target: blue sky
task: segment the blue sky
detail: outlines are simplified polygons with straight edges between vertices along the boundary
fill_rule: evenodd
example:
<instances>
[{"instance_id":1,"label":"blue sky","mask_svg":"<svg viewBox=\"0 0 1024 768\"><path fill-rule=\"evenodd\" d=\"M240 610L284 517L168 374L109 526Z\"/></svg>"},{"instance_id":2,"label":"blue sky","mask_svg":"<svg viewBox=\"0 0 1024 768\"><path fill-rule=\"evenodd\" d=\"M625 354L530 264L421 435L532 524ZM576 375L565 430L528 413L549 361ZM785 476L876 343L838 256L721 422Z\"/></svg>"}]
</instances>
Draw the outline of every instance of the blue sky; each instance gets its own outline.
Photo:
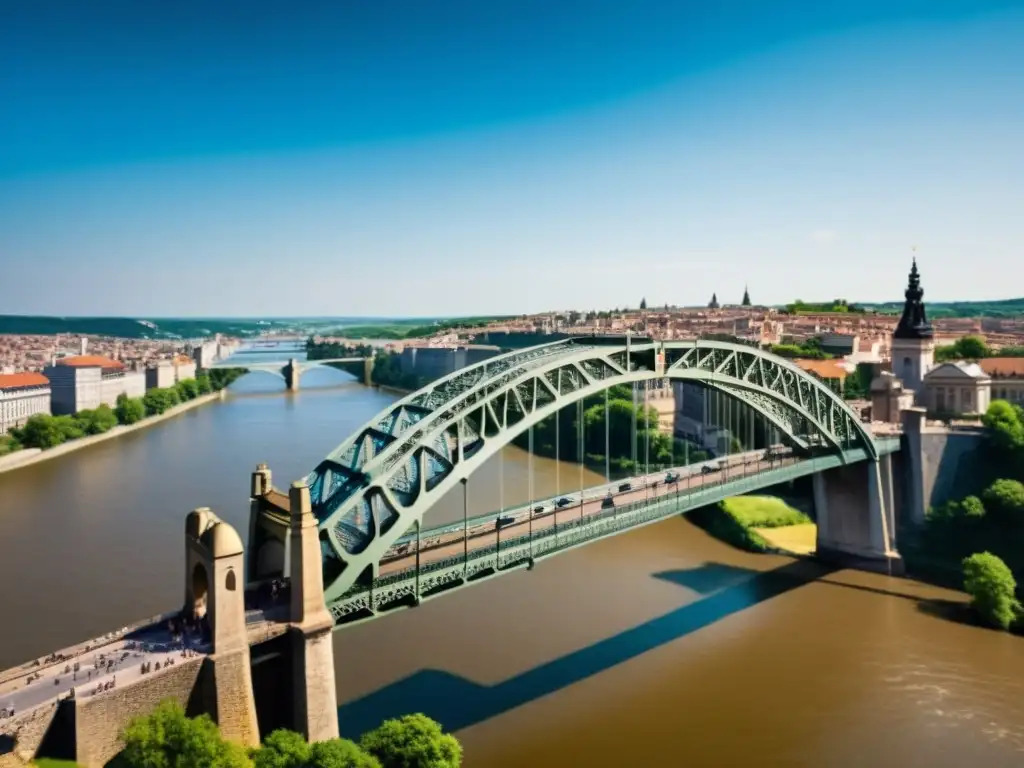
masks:
<instances>
[{"instance_id":1,"label":"blue sky","mask_svg":"<svg viewBox=\"0 0 1024 768\"><path fill-rule=\"evenodd\" d=\"M718 2L713 3L498 0L486 2L240 2L153 4L96 2L5 4L0 12L0 313L168 315L447 315L601 308L639 303L700 304L716 291L721 301L738 301L746 282L755 301L899 298L916 244L928 299L1004 298L1024 294L1024 3L952 0Z\"/></svg>"}]
</instances>

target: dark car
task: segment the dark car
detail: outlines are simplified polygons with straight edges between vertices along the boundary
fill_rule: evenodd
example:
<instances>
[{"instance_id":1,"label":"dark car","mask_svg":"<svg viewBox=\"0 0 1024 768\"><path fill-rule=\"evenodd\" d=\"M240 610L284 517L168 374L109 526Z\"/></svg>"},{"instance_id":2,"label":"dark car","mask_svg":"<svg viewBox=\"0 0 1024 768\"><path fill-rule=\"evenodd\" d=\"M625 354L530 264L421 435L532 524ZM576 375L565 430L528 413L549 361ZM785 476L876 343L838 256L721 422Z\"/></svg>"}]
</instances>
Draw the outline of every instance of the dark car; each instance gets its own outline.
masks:
<instances>
[{"instance_id":1,"label":"dark car","mask_svg":"<svg viewBox=\"0 0 1024 768\"><path fill-rule=\"evenodd\" d=\"M496 522L496 529L500 529L506 527L515 523L515 518L511 516L501 516Z\"/></svg>"},{"instance_id":2,"label":"dark car","mask_svg":"<svg viewBox=\"0 0 1024 768\"><path fill-rule=\"evenodd\" d=\"M609 494L609 495L603 498L601 505L601 509L610 509L615 507L614 498Z\"/></svg>"},{"instance_id":3,"label":"dark car","mask_svg":"<svg viewBox=\"0 0 1024 768\"><path fill-rule=\"evenodd\" d=\"M574 503L573 499L569 497L560 497L555 503L556 508L562 508L570 505Z\"/></svg>"},{"instance_id":4,"label":"dark car","mask_svg":"<svg viewBox=\"0 0 1024 768\"><path fill-rule=\"evenodd\" d=\"M544 513L544 509L545 509L543 505L538 505L533 508L533 515L540 515Z\"/></svg>"},{"instance_id":5,"label":"dark car","mask_svg":"<svg viewBox=\"0 0 1024 768\"><path fill-rule=\"evenodd\" d=\"M701 473L705 475L713 473L719 471L720 467L712 465L704 465L701 469Z\"/></svg>"},{"instance_id":6,"label":"dark car","mask_svg":"<svg viewBox=\"0 0 1024 768\"><path fill-rule=\"evenodd\" d=\"M677 483L680 477L678 473L668 472L664 480L665 484L670 484Z\"/></svg>"},{"instance_id":7,"label":"dark car","mask_svg":"<svg viewBox=\"0 0 1024 768\"><path fill-rule=\"evenodd\" d=\"M631 491L632 487L631 483L623 483L618 486L618 492L624 492Z\"/></svg>"}]
</instances>

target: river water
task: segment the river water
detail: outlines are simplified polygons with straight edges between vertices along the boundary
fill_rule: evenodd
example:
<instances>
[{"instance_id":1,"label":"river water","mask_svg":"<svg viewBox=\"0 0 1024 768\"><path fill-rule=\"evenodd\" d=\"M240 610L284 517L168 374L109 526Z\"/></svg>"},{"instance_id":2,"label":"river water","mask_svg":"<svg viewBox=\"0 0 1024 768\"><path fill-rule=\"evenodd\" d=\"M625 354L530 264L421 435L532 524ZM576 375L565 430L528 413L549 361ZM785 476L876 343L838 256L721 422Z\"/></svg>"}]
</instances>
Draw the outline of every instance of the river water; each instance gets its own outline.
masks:
<instances>
[{"instance_id":1,"label":"river water","mask_svg":"<svg viewBox=\"0 0 1024 768\"><path fill-rule=\"evenodd\" d=\"M342 731L351 735L391 714L423 710L459 732L468 768L516 766L1018 766L1024 763L1024 642L1019 638L955 623L940 608L957 595L913 582L737 552L678 518L582 548L384 619L345 629L335 635ZM300 392L284 394L281 379L255 373L236 382L227 398L152 427L40 464L0 475L0 669L178 605L183 598L183 516L195 506L209 506L244 533L247 529L249 474L258 462L269 462L279 488L303 475L348 434L394 398L355 383L342 372L315 369L304 373ZM483 468L469 484L470 514L528 501L527 456L508 448L502 459ZM579 466L537 459L532 462L537 497L579 488ZM461 496L446 499L430 523L461 516ZM601 480L585 472L584 484Z\"/></svg>"}]
</instances>

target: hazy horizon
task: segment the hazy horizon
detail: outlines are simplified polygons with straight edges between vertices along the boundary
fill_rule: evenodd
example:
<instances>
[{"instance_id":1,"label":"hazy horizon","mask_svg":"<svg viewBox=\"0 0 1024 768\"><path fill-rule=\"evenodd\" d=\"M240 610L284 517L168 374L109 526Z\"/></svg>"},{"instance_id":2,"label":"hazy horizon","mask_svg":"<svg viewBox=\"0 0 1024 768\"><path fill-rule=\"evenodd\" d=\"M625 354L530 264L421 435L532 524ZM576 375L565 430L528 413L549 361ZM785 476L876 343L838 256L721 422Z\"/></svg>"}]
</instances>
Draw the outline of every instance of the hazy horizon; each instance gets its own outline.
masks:
<instances>
[{"instance_id":1,"label":"hazy horizon","mask_svg":"<svg viewBox=\"0 0 1024 768\"><path fill-rule=\"evenodd\" d=\"M97 1L86 10L69 1L0 11L0 309L7 314L67 317L210 318L328 317L342 304L347 316L427 318L615 308L647 299L649 306L738 303L747 284L754 304L837 299L874 303L900 301L915 245L927 302L999 300L1024 283L1024 142L1024 3L993 0L874 0L813 5L786 0L770 5L743 0L689 9L660 0L541 3L534 0L357 6L312 2L291 8L268 0L150 7Z\"/></svg>"}]
</instances>

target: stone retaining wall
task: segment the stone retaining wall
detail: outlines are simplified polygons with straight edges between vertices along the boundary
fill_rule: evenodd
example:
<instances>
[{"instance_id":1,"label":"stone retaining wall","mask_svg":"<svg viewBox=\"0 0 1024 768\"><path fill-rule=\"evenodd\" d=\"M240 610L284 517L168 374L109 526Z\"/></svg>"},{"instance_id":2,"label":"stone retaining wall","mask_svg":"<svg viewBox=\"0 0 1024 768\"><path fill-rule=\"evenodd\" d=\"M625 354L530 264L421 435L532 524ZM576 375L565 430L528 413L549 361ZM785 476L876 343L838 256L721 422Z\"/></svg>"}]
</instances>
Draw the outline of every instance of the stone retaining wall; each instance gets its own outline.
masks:
<instances>
[{"instance_id":1,"label":"stone retaining wall","mask_svg":"<svg viewBox=\"0 0 1024 768\"><path fill-rule=\"evenodd\" d=\"M102 766L124 748L119 736L122 730L133 718L151 714L162 701L172 699L187 709L189 701L198 682L205 657L177 660L171 669L150 674L126 686L75 701L76 763L87 768Z\"/></svg>"},{"instance_id":2,"label":"stone retaining wall","mask_svg":"<svg viewBox=\"0 0 1024 768\"><path fill-rule=\"evenodd\" d=\"M53 701L22 713L18 713L15 717L0 722L0 735L13 737L14 741L14 751L0 756L0 768L5 768L9 765L15 765L30 761L34 758L46 734L54 720L60 703Z\"/></svg>"}]
</instances>

